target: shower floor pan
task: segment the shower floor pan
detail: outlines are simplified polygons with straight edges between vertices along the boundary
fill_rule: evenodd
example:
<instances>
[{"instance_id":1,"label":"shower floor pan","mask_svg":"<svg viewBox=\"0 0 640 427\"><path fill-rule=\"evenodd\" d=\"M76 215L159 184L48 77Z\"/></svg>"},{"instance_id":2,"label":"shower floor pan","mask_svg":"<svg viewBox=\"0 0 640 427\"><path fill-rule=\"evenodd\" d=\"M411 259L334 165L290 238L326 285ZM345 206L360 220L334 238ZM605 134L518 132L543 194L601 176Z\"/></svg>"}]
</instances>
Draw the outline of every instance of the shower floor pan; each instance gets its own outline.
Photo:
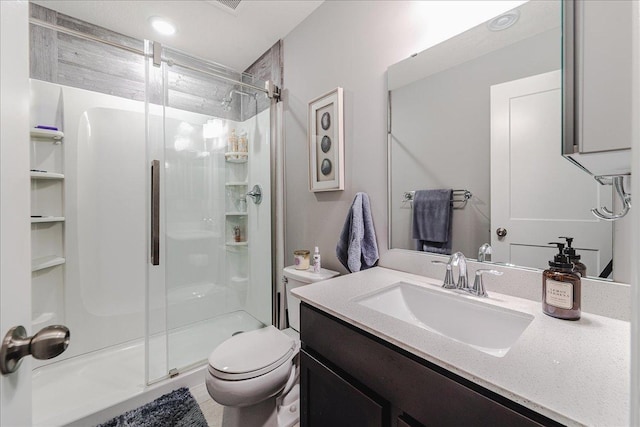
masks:
<instances>
[{"instance_id":1,"label":"shower floor pan","mask_svg":"<svg viewBox=\"0 0 640 427\"><path fill-rule=\"evenodd\" d=\"M81 419L104 409L127 401L148 391L149 387L145 387L145 358L144 339L134 342L109 348L37 368L33 372L32 386L33 406L33 426L52 426L65 425ZM263 324L244 311L237 311L170 332L168 339L170 348L169 355L171 367L189 366L195 362L207 359L213 348L237 331L246 331L260 328ZM164 336L151 339L150 348L166 348ZM151 365L150 372L166 372L166 369ZM204 381L204 375L198 383Z\"/></svg>"}]
</instances>

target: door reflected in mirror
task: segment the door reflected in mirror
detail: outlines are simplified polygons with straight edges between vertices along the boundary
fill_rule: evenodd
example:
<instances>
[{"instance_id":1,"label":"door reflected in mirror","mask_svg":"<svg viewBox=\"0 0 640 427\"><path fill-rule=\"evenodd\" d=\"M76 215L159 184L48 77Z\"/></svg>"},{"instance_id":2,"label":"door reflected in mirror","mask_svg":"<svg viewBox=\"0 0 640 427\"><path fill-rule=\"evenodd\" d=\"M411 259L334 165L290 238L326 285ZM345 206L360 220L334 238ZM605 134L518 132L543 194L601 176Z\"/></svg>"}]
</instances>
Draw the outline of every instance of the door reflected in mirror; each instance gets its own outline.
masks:
<instances>
[{"instance_id":1,"label":"door reflected in mirror","mask_svg":"<svg viewBox=\"0 0 640 427\"><path fill-rule=\"evenodd\" d=\"M388 73L390 119L389 150L389 175L390 247L439 253L423 243L422 224L434 219L424 216L424 205L415 206L411 196L415 191L448 189L467 191L473 195L466 203L451 204L450 221L437 221L436 227L444 227L451 252L461 251L469 258L477 258L479 249L485 242L491 245L490 261L544 269L557 250L549 242L564 241L560 236L574 237L573 246L591 277L611 277L612 247L612 224L593 218L589 209L612 200L611 187L598 185L589 174L579 169L562 156L562 42L561 5L559 1L527 2L517 8L390 67ZM509 20L510 26L496 25Z\"/></svg>"}]
</instances>

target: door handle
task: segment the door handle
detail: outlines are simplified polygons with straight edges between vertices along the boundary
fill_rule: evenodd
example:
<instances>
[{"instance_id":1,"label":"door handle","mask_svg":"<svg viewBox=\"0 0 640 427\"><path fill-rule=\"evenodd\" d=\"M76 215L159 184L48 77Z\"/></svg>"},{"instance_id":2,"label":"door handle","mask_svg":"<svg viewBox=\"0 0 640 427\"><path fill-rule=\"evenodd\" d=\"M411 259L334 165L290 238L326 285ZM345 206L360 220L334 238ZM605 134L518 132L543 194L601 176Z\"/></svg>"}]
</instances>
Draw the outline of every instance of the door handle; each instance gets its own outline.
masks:
<instances>
[{"instance_id":1,"label":"door handle","mask_svg":"<svg viewBox=\"0 0 640 427\"><path fill-rule=\"evenodd\" d=\"M496 230L497 237L502 238L506 236L507 234L507 229L501 227Z\"/></svg>"},{"instance_id":2,"label":"door handle","mask_svg":"<svg viewBox=\"0 0 640 427\"><path fill-rule=\"evenodd\" d=\"M69 344L70 338L70 331L66 326L60 325L53 325L44 328L31 337L27 336L26 329L22 326L17 326L10 329L5 336L0 347L0 373L6 375L15 372L19 367L24 356L31 355L37 359L43 360L50 359L57 356L66 350Z\"/></svg>"},{"instance_id":3,"label":"door handle","mask_svg":"<svg viewBox=\"0 0 640 427\"><path fill-rule=\"evenodd\" d=\"M151 249L151 264L155 266L159 265L160 257L160 164L159 160L153 160L151 167Z\"/></svg>"},{"instance_id":4,"label":"door handle","mask_svg":"<svg viewBox=\"0 0 640 427\"><path fill-rule=\"evenodd\" d=\"M252 190L245 194L248 196L252 198L255 204L260 204L262 200L262 190L260 186L256 184L256 185L253 186Z\"/></svg>"}]
</instances>

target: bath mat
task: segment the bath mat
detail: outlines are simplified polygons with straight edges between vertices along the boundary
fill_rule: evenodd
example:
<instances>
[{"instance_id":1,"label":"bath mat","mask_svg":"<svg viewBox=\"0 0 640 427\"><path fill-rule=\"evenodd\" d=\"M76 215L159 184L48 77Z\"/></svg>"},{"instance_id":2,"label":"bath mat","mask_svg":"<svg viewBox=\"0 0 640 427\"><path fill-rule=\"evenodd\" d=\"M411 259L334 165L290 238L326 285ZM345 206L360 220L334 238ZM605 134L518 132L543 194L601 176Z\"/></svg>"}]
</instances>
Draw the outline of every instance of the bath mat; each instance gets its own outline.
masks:
<instances>
[{"instance_id":1,"label":"bath mat","mask_svg":"<svg viewBox=\"0 0 640 427\"><path fill-rule=\"evenodd\" d=\"M207 423L197 403L187 388L183 387L172 392L164 395L153 401L147 404L118 416L98 426L99 427L207 427Z\"/></svg>"}]
</instances>

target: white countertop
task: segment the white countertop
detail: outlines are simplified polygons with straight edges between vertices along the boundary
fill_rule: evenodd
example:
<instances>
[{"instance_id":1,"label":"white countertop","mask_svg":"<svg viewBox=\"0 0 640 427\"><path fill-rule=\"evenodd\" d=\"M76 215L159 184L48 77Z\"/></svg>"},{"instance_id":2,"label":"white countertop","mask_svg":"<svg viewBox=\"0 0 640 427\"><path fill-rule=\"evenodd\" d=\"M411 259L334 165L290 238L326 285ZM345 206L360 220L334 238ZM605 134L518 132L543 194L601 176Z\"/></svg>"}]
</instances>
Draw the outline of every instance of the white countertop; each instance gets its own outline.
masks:
<instances>
[{"instance_id":1,"label":"white countertop","mask_svg":"<svg viewBox=\"0 0 640 427\"><path fill-rule=\"evenodd\" d=\"M543 313L539 302L490 292L482 301L533 315L535 318L504 357L495 357L453 340L378 312L356 303L353 299L391 285L399 281L440 289L440 281L408 273L377 267L368 270L297 288L291 291L303 301L374 335L535 411L566 425L624 426L629 425L630 351L630 327L628 322L586 313L577 321L566 321L549 317Z\"/></svg>"}]
</instances>

